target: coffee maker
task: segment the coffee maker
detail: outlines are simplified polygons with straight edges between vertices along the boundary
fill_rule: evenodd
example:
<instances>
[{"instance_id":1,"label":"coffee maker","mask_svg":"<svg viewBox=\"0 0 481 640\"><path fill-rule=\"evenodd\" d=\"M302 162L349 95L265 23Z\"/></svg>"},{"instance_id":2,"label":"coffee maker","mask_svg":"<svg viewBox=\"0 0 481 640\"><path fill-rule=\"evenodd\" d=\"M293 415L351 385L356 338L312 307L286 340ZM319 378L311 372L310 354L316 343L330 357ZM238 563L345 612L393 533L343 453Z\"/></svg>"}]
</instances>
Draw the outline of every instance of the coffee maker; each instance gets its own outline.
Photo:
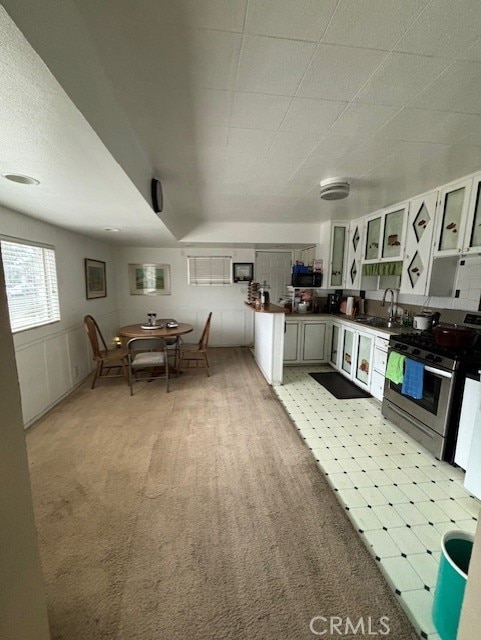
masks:
<instances>
[{"instance_id":1,"label":"coffee maker","mask_svg":"<svg viewBox=\"0 0 481 640\"><path fill-rule=\"evenodd\" d=\"M328 313L340 313L341 293L336 292L328 294L327 298L326 311Z\"/></svg>"}]
</instances>

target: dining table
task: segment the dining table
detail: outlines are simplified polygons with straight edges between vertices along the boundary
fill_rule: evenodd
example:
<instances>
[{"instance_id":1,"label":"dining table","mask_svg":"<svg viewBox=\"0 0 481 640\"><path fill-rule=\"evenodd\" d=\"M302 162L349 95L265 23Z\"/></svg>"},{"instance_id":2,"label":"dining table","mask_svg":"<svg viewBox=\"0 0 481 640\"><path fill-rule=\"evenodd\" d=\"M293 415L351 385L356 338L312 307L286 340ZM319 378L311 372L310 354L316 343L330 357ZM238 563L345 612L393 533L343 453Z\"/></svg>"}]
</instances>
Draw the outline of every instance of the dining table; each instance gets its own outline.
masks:
<instances>
[{"instance_id":1,"label":"dining table","mask_svg":"<svg viewBox=\"0 0 481 640\"><path fill-rule=\"evenodd\" d=\"M147 328L147 325L139 324L135 324L124 326L119 329L119 333L120 337L130 339L130 338L149 337L172 338L192 332L194 328L193 325L185 323L178 323L177 327L168 328L165 323L158 322L156 324Z\"/></svg>"},{"instance_id":2,"label":"dining table","mask_svg":"<svg viewBox=\"0 0 481 640\"><path fill-rule=\"evenodd\" d=\"M135 324L123 326L119 330L119 334L124 348L130 338L135 338L156 337L165 339L177 337L192 332L194 328L193 325L186 323L178 323L176 327L167 327L167 322L157 321L155 325L141 324ZM179 374L177 358L176 354L173 364L168 367L176 374Z\"/></svg>"}]
</instances>

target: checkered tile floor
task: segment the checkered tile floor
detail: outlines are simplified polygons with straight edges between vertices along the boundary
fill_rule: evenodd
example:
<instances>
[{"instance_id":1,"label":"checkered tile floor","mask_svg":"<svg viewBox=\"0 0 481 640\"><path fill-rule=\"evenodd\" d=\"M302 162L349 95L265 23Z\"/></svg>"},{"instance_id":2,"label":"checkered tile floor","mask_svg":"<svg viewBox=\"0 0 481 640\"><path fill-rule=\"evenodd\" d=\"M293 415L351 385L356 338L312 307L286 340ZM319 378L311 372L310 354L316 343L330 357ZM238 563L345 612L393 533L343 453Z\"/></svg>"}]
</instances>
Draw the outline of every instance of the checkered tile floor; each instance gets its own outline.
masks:
<instances>
[{"instance_id":1,"label":"checkered tile floor","mask_svg":"<svg viewBox=\"0 0 481 640\"><path fill-rule=\"evenodd\" d=\"M345 509L354 526L372 554L421 637L430 640L440 639L430 617L440 555L442 534L452 528L474 533L481 504L463 488L463 472L435 458L382 416L380 403L374 399L337 400L309 375L309 371L333 370L327 367L289 367L284 369L284 384L273 388Z\"/></svg>"}]
</instances>

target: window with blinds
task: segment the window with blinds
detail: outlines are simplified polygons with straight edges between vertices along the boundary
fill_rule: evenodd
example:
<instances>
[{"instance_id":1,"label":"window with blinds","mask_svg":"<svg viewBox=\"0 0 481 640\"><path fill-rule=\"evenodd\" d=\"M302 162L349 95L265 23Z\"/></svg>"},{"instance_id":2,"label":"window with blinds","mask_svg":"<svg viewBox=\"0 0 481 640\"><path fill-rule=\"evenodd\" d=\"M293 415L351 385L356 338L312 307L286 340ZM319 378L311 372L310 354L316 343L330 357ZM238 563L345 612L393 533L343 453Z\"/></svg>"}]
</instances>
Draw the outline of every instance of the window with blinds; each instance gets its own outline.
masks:
<instances>
[{"instance_id":1,"label":"window with blinds","mask_svg":"<svg viewBox=\"0 0 481 640\"><path fill-rule=\"evenodd\" d=\"M188 256L188 285L202 285L206 286L219 285L232 285L232 258L225 256Z\"/></svg>"},{"instance_id":2,"label":"window with blinds","mask_svg":"<svg viewBox=\"0 0 481 640\"><path fill-rule=\"evenodd\" d=\"M12 332L16 332L51 323L60 320L60 316L56 269L55 252L53 248L9 240L1 239L0 243L5 276L9 313Z\"/></svg>"}]
</instances>

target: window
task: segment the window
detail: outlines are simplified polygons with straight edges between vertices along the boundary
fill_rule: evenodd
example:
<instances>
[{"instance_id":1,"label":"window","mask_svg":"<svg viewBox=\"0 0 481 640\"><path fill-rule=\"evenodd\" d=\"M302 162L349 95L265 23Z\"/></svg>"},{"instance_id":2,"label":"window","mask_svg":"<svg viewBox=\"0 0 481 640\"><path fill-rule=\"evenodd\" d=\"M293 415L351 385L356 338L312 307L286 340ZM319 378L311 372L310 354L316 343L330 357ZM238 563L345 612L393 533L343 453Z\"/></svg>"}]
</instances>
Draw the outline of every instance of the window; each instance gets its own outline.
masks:
<instances>
[{"instance_id":1,"label":"window","mask_svg":"<svg viewBox=\"0 0 481 640\"><path fill-rule=\"evenodd\" d=\"M16 332L54 322L60 320L55 254L54 249L49 247L10 240L1 239L0 243L5 274L6 288L12 332Z\"/></svg>"},{"instance_id":2,"label":"window","mask_svg":"<svg viewBox=\"0 0 481 640\"><path fill-rule=\"evenodd\" d=\"M232 258L225 256L188 256L188 284L193 285L232 285Z\"/></svg>"}]
</instances>

